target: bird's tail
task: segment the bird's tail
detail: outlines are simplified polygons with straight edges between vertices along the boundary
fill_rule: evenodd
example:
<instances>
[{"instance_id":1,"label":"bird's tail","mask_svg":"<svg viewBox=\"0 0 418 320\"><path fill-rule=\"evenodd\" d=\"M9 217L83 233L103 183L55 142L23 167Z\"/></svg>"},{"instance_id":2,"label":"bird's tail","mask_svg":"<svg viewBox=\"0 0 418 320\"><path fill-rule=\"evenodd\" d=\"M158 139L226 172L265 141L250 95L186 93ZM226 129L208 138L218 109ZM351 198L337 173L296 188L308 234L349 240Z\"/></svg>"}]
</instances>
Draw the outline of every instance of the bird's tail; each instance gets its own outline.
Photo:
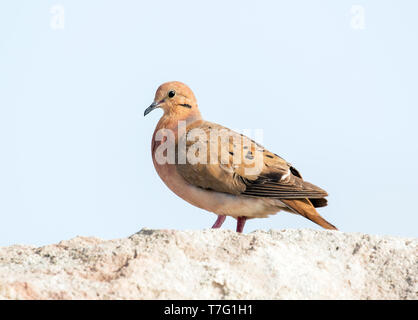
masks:
<instances>
[{"instance_id":1,"label":"bird's tail","mask_svg":"<svg viewBox=\"0 0 418 320\"><path fill-rule=\"evenodd\" d=\"M301 215L326 229L333 230L338 230L336 227L321 217L312 204L309 199L291 199L293 200L285 199L280 199L286 206L294 212Z\"/></svg>"}]
</instances>

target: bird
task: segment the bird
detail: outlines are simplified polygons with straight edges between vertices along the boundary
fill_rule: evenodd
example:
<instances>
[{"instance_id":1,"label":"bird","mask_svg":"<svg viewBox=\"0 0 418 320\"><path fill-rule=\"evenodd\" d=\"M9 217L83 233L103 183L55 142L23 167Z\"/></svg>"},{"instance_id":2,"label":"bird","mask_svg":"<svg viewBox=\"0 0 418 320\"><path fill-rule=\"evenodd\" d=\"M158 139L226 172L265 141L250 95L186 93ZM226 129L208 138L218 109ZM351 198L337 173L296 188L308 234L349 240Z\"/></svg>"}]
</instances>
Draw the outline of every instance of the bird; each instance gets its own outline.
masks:
<instances>
[{"instance_id":1,"label":"bird","mask_svg":"<svg viewBox=\"0 0 418 320\"><path fill-rule=\"evenodd\" d=\"M322 217L315 208L327 206L327 192L319 187L304 180L298 170L285 160L244 135L216 123L207 121L202 118L194 93L186 84L178 81L171 81L160 85L155 94L154 101L144 112L144 116L159 108L164 111L154 131L151 144L152 159L156 172L169 189L182 199L199 208L217 214L217 219L211 228L220 228L227 216L237 219L236 232L242 233L247 220L255 218L266 218L281 211L298 214L326 229L339 230ZM251 163L256 157L259 161Z\"/></svg>"}]
</instances>

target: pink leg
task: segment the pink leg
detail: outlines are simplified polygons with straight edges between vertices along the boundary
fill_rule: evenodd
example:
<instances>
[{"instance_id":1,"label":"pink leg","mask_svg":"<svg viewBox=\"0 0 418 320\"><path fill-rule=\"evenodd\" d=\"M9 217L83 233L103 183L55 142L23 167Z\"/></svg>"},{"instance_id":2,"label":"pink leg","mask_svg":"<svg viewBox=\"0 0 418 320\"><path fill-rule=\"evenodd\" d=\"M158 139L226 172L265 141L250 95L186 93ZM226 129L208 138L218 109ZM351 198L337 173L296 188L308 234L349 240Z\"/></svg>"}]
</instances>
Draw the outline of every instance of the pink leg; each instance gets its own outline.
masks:
<instances>
[{"instance_id":1,"label":"pink leg","mask_svg":"<svg viewBox=\"0 0 418 320\"><path fill-rule=\"evenodd\" d=\"M213 228L220 228L224 222L226 218L226 216L218 215L218 217L215 223L212 227Z\"/></svg>"},{"instance_id":2,"label":"pink leg","mask_svg":"<svg viewBox=\"0 0 418 320\"><path fill-rule=\"evenodd\" d=\"M238 217L237 220L237 226L236 230L238 233L242 233L244 228L245 223L247 219L247 217L245 217L241 216L243 217Z\"/></svg>"}]
</instances>

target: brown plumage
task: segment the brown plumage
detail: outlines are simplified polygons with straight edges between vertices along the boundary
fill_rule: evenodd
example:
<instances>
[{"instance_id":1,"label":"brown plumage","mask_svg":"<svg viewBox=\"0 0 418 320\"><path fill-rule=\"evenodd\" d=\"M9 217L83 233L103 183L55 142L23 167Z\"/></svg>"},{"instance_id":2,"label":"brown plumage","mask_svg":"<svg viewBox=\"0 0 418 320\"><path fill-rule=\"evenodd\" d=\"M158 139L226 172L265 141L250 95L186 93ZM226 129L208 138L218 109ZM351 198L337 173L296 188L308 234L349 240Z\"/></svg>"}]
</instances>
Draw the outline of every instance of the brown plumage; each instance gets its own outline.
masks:
<instances>
[{"instance_id":1,"label":"brown plumage","mask_svg":"<svg viewBox=\"0 0 418 320\"><path fill-rule=\"evenodd\" d=\"M152 145L153 161L157 172L170 189L182 198L195 206L216 213L219 217L213 228L221 227L225 216L231 216L237 219L237 231L241 232L247 219L259 217L266 217L281 210L299 214L327 229L337 229L318 214L314 207L327 206L326 191L304 180L298 171L283 159L247 137L222 126L202 119L193 92L185 85L178 82L168 82L158 88L154 102L145 112L145 115L156 108L163 108L164 114L157 126L153 136ZM162 142L156 140L156 133L160 130L172 130L175 137L176 162L160 164L155 155ZM179 120L187 125L183 133L179 133ZM178 161L183 156L185 162Z\"/></svg>"},{"instance_id":2,"label":"brown plumage","mask_svg":"<svg viewBox=\"0 0 418 320\"><path fill-rule=\"evenodd\" d=\"M320 216L314 207L309 199L296 199L292 200L286 199L280 199L284 203L292 210L296 213L301 215L326 229L337 230L337 228L333 225Z\"/></svg>"}]
</instances>

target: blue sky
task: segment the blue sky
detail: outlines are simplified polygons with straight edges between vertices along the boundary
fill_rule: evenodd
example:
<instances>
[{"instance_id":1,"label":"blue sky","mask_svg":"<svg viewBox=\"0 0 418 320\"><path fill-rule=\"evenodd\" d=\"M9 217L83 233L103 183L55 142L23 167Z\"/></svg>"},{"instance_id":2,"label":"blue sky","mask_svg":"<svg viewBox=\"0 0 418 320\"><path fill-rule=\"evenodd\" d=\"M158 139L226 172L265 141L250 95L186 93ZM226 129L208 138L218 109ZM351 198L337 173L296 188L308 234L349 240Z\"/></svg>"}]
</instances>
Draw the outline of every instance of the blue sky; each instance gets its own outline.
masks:
<instances>
[{"instance_id":1,"label":"blue sky","mask_svg":"<svg viewBox=\"0 0 418 320\"><path fill-rule=\"evenodd\" d=\"M41 245L80 235L109 239L128 236L144 227L160 229L201 229L211 227L216 217L186 203L167 189L153 169L150 151L151 135L162 111L155 111L144 119L143 111L152 101L158 85L171 79L185 82L195 92L203 117L235 129L263 129L265 147L290 161L307 180L329 191L329 206L319 212L342 231L417 237L418 215L415 202L418 195L418 128L418 42L417 3L412 1L166 1L2 1L0 2L0 246L18 243ZM293 228L318 228L312 222L295 215L280 213L270 218L248 221L245 231ZM223 228L235 229L235 220L229 218ZM65 11L61 17L52 8L57 6ZM364 19L360 19L354 6L360 6Z\"/></svg>"}]
</instances>

